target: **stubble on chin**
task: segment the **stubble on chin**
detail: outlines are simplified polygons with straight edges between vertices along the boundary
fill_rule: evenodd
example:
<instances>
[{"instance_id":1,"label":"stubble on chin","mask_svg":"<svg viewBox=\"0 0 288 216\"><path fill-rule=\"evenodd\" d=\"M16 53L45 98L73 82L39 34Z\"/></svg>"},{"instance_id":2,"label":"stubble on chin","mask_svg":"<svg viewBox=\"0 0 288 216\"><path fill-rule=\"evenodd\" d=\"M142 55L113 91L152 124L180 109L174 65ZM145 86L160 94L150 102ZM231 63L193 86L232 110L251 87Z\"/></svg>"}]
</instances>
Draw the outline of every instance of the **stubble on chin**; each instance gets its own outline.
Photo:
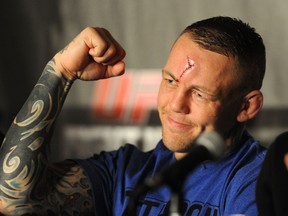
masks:
<instances>
[{"instance_id":1,"label":"stubble on chin","mask_svg":"<svg viewBox=\"0 0 288 216\"><path fill-rule=\"evenodd\" d=\"M162 132L162 139L164 144L170 151L175 152L182 153L186 153L190 151L193 146L195 141L200 133L200 132L195 134L198 134L194 136L187 136L183 134L177 134L169 135L163 131Z\"/></svg>"}]
</instances>

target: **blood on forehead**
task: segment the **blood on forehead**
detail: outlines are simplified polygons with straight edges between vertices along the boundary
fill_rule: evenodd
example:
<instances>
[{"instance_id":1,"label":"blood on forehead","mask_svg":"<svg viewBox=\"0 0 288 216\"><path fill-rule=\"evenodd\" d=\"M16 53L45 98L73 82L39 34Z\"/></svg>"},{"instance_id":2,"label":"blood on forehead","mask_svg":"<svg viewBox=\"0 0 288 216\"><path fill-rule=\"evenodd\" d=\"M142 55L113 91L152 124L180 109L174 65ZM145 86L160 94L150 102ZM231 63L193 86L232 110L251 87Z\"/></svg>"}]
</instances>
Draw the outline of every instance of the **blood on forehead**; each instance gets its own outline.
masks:
<instances>
[{"instance_id":1,"label":"blood on forehead","mask_svg":"<svg viewBox=\"0 0 288 216\"><path fill-rule=\"evenodd\" d=\"M187 61L185 67L182 72L179 78L180 80L182 76L187 73L192 71L195 66L195 62L188 56L187 57Z\"/></svg>"}]
</instances>

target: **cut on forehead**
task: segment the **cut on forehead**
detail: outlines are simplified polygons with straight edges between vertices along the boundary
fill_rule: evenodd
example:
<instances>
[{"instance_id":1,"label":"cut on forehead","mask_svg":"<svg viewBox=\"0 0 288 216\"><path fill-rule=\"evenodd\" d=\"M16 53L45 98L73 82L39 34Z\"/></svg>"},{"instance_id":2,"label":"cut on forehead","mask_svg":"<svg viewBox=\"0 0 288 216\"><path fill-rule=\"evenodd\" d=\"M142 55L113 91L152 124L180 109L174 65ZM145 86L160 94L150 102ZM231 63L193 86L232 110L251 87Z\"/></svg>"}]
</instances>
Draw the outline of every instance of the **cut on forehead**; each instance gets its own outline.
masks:
<instances>
[{"instance_id":1,"label":"cut on forehead","mask_svg":"<svg viewBox=\"0 0 288 216\"><path fill-rule=\"evenodd\" d=\"M183 70L181 76L180 74L180 78L186 73L190 72L191 71L195 68L195 63L188 55L187 57L187 62Z\"/></svg>"},{"instance_id":2,"label":"cut on forehead","mask_svg":"<svg viewBox=\"0 0 288 216\"><path fill-rule=\"evenodd\" d=\"M237 68L239 73L238 76L242 81L245 89L261 89L266 67L266 56L265 47L261 36L257 33L253 27L239 19L222 16L218 16L196 22L186 27L180 35L188 33L193 41L203 48L221 54L228 56L233 56L238 62Z\"/></svg>"},{"instance_id":3,"label":"cut on forehead","mask_svg":"<svg viewBox=\"0 0 288 216\"><path fill-rule=\"evenodd\" d=\"M245 61L242 61L236 56L225 53L220 52L217 50L212 49L208 49L204 46L201 46L198 42L193 36L193 34L192 34L188 32L181 34L179 38L176 41L174 45L175 45L178 40L184 37L192 39L191 40L191 42L193 42L198 45L202 49L210 51L217 54L222 55L230 59L233 63L233 68L230 68L230 73L229 74L234 81L233 80L233 85L231 85L231 89L233 92L238 91L248 92L247 91L247 89L253 88L251 84L252 79L248 78L246 79L245 77L249 76L249 77L258 75L256 74L258 73L254 74L254 72L250 73L247 70L247 64L249 64ZM187 61L187 65L193 65L189 64L194 60L188 56L186 60ZM185 69L184 67L182 74L182 77L185 73ZM192 60L188 64L188 58ZM197 65L193 64L194 67ZM249 73L249 75L245 74ZM187 66L190 67L192 66Z\"/></svg>"},{"instance_id":4,"label":"cut on forehead","mask_svg":"<svg viewBox=\"0 0 288 216\"><path fill-rule=\"evenodd\" d=\"M237 62L234 56L227 56L221 53L216 52L206 49L198 44L188 32L187 34L182 34L175 42L172 48L167 62L174 62L166 65L173 66L178 65L177 71L183 76L186 72L191 71L195 68L202 68L207 66L212 67L216 67L217 70L220 69L221 65L225 65L228 59L229 62L232 63L233 69L234 71L234 64ZM170 58L174 60L170 61Z\"/></svg>"}]
</instances>

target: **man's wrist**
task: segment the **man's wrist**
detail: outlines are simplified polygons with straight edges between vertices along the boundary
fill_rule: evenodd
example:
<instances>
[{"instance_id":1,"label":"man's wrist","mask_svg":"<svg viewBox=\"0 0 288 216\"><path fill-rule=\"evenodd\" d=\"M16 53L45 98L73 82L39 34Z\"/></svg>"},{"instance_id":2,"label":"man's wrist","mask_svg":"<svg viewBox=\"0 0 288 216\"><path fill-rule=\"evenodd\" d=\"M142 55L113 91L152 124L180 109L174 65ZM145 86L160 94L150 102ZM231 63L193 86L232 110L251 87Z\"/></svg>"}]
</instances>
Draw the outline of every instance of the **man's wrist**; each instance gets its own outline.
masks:
<instances>
[{"instance_id":1,"label":"man's wrist","mask_svg":"<svg viewBox=\"0 0 288 216\"><path fill-rule=\"evenodd\" d=\"M53 65L54 70L57 76L60 76L58 77L63 78L68 81L72 82L76 80L77 79L75 75L72 73L68 71L70 70L65 69L65 68L62 63L61 65L61 60L60 60L61 58L60 53L57 53L53 58L51 61L53 61L54 64Z\"/></svg>"}]
</instances>

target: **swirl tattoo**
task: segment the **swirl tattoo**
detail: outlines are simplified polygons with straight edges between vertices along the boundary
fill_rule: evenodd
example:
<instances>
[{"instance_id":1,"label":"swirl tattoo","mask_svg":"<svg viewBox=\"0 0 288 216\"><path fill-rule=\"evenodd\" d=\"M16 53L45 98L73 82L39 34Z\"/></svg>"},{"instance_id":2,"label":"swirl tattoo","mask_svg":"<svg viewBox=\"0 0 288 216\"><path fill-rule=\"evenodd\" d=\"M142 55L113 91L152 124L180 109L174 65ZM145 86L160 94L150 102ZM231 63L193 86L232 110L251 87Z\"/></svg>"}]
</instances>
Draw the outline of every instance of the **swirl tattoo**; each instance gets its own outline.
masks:
<instances>
[{"instance_id":1,"label":"swirl tattoo","mask_svg":"<svg viewBox=\"0 0 288 216\"><path fill-rule=\"evenodd\" d=\"M70 161L63 162L55 168L53 165L49 164L46 151L51 135L53 126L58 115L63 105L66 96L72 83L56 75L54 68L55 63L52 59L47 65L28 99L14 120L6 135L1 151L2 157L0 159L0 209L3 213L8 212L14 215L23 215L28 213L32 213L38 215L60 215L58 214L73 215L78 214L81 212L91 212L92 207L91 200L91 189L87 178L80 167ZM61 207L61 203L65 203L68 201L73 204L65 208Z\"/></svg>"}]
</instances>

